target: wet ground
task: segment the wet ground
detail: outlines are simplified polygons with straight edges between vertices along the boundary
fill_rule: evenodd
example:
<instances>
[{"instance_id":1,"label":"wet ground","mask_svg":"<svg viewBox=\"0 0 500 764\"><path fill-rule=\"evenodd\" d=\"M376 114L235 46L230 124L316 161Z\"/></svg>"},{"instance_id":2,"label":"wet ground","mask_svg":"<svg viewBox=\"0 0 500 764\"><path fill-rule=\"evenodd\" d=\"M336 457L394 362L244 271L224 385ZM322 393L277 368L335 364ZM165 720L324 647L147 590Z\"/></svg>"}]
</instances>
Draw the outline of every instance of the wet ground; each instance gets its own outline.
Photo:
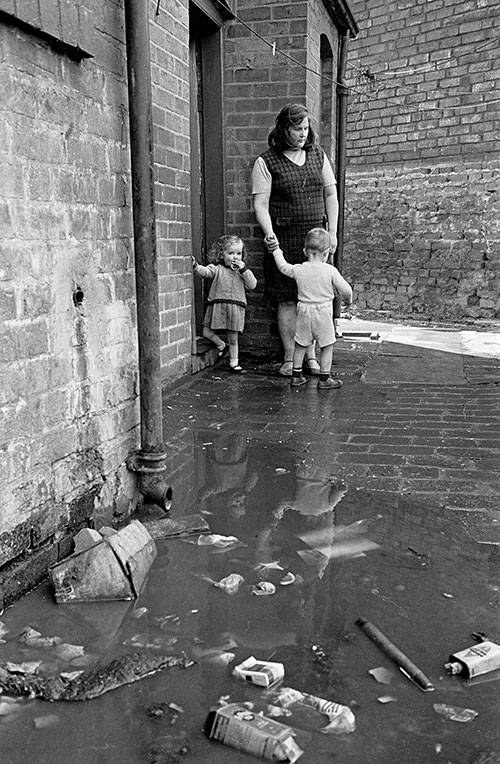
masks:
<instances>
[{"instance_id":1,"label":"wet ground","mask_svg":"<svg viewBox=\"0 0 500 764\"><path fill-rule=\"evenodd\" d=\"M0 663L44 660L44 669L74 671L91 662L133 651L185 654L197 662L189 669L172 668L85 702L51 702L0 696L0 761L4 764L167 764L178 761L208 764L251 762L256 758L207 739L201 730L208 711L222 697L268 712L273 696L232 676L231 668L250 656L284 664L284 685L350 706L356 718L356 731L339 735L322 732L328 718L300 708L277 720L295 727L304 764L431 764L498 764L500 757L498 674L486 674L481 681L448 676L443 666L451 653L475 643L472 634L479 631L500 642L499 510L500 422L500 334L456 329L356 323L343 327L367 335L345 334L337 346L335 372L345 383L340 391L317 391L314 380L294 392L272 367L255 367L244 377L229 376L223 366L203 373L165 397L165 438L171 459L172 517L200 514L213 534L236 537L238 542L223 548L198 544L198 535L157 541L157 554L140 598L132 602L56 604L48 581L6 611L0 617ZM360 617L372 622L426 674L436 690L423 693L355 624ZM83 654L72 658L60 647L29 648L18 639L26 626L83 648ZM478 714L468 722L453 721L435 710L435 704L471 709ZM233 595L215 585L232 573L244 579ZM263 580L276 587L274 595L258 596L252 590ZM382 683L369 672L384 667ZM140 517L146 522L157 514L152 510Z\"/></svg>"}]
</instances>

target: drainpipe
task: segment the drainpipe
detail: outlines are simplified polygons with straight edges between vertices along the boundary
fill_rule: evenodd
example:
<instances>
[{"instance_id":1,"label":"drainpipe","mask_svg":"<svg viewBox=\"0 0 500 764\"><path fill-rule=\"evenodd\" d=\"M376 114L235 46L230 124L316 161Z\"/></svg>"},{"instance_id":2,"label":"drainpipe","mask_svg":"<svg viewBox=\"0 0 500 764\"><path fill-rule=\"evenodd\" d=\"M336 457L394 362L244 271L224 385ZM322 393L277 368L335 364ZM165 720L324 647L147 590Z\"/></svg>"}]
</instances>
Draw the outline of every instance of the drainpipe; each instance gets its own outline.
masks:
<instances>
[{"instance_id":1,"label":"drainpipe","mask_svg":"<svg viewBox=\"0 0 500 764\"><path fill-rule=\"evenodd\" d=\"M339 209L337 235L337 249L334 255L334 265L342 272L344 238L345 198L346 139L347 131L347 107L348 89L345 84L345 79L349 38L347 33L340 38L337 84L337 165L336 170L338 201ZM334 300L334 318L340 318L341 298L337 296Z\"/></svg>"},{"instance_id":2,"label":"drainpipe","mask_svg":"<svg viewBox=\"0 0 500 764\"><path fill-rule=\"evenodd\" d=\"M159 310L154 190L153 133L148 4L145 0L125 0L126 53L127 59L133 216L140 395L140 421L141 449L130 454L127 460L127 468L139 475L139 490L147 503L155 503L166 511L171 507L172 488L165 482L166 455L163 439Z\"/></svg>"}]
</instances>

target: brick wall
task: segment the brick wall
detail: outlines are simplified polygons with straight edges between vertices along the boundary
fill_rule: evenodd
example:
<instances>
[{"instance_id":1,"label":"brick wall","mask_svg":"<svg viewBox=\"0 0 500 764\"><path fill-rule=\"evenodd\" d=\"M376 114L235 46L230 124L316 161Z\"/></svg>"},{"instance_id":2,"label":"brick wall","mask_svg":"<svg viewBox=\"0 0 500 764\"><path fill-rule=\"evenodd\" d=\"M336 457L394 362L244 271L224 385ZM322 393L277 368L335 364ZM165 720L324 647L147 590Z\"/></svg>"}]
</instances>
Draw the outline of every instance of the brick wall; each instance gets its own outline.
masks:
<instances>
[{"instance_id":1,"label":"brick wall","mask_svg":"<svg viewBox=\"0 0 500 764\"><path fill-rule=\"evenodd\" d=\"M160 300L161 359L165 383L191 372L191 312L192 290L190 202L189 83L189 17L187 0L174 0L168 3L162 3L158 15L151 13L150 43L151 47L153 101L153 128L156 190L157 238Z\"/></svg>"},{"instance_id":2,"label":"brick wall","mask_svg":"<svg viewBox=\"0 0 500 764\"><path fill-rule=\"evenodd\" d=\"M394 0L354 0L350 5L360 29L359 37L350 44L348 82L353 89L349 98L346 233L343 274L354 284L358 306L401 314L417 314L431 319L492 319L500 316L500 262L498 156L498 105L496 97L499 57L495 41L500 23L494 0L482 3L429 1L415 5Z\"/></svg>"},{"instance_id":3,"label":"brick wall","mask_svg":"<svg viewBox=\"0 0 500 764\"><path fill-rule=\"evenodd\" d=\"M251 170L256 157L267 148L267 137L282 106L289 102L304 102L310 110L316 131L321 123L320 78L312 74L305 67L319 71L320 34L327 35L333 51L337 51L337 32L322 2L297 0L283 4L268 2L255 3L248 0L238 0L234 5L236 14L247 26L237 20L227 23L225 53L225 98L228 224L229 229L238 233L246 242L249 255L248 260L259 282L256 292L251 294L249 299L248 320L241 344L243 348L250 346L254 352L279 351L279 342L273 314L268 308L263 293L262 250L262 235L253 215L251 193ZM273 42L276 47L295 59L297 63L271 51Z\"/></svg>"},{"instance_id":4,"label":"brick wall","mask_svg":"<svg viewBox=\"0 0 500 764\"><path fill-rule=\"evenodd\" d=\"M1 77L2 81L0 158L3 182L0 192L0 455L0 601L6 601L8 571L15 565L21 570L25 554L36 551L41 565L31 564L32 576L44 576L48 565L70 551L65 535L84 525L126 517L137 501L136 478L124 467L127 454L138 445L138 387L128 125L123 2L117 1L70 3L66 1L2 2L0 8ZM182 272L178 264L187 234L186 95L184 49L171 43L166 17L161 25L154 17L156 3L150 2L151 14L158 173L159 236L165 344L185 348L171 374L187 369L189 309ZM171 9L182 28L178 38L186 40L187 1ZM29 587L30 580L18 574L19 587ZM174 339L175 325L183 327L181 339ZM172 58L158 61L168 46ZM167 76L168 66L177 72L177 79Z\"/></svg>"}]
</instances>

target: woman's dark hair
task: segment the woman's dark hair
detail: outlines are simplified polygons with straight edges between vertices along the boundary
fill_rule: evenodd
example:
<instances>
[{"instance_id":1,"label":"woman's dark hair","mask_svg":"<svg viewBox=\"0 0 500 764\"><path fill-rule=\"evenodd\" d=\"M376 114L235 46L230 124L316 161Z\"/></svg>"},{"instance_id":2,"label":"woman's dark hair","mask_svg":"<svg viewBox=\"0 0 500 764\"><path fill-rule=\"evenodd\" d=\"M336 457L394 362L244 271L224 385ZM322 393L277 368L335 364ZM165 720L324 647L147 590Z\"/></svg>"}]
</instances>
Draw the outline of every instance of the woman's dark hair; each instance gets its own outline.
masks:
<instances>
[{"instance_id":1,"label":"woman's dark hair","mask_svg":"<svg viewBox=\"0 0 500 764\"><path fill-rule=\"evenodd\" d=\"M310 114L306 107L300 104L292 103L283 107L276 118L275 126L270 133L268 139L269 146L281 151L289 150L291 147L288 135L288 131L290 127L297 127L307 117L310 121ZM316 136L309 120L309 132L303 149L307 151L316 143Z\"/></svg>"}]
</instances>

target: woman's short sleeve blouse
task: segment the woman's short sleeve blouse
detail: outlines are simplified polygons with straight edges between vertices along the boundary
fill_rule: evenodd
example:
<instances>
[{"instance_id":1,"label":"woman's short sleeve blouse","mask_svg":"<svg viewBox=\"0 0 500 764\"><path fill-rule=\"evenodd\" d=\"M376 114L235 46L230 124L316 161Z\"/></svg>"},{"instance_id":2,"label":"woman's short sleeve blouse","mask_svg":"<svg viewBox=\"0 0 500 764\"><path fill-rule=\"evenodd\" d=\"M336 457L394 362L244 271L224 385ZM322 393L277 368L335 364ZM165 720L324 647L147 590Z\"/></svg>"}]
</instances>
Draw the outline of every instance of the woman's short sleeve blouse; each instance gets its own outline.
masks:
<instances>
[{"instance_id":1,"label":"woman's short sleeve blouse","mask_svg":"<svg viewBox=\"0 0 500 764\"><path fill-rule=\"evenodd\" d=\"M272 179L271 175L264 160L259 156L255 161L252 172L252 194L262 193L271 194ZM324 187L335 185L336 181L335 176L330 162L325 153L322 171L323 181Z\"/></svg>"}]
</instances>

